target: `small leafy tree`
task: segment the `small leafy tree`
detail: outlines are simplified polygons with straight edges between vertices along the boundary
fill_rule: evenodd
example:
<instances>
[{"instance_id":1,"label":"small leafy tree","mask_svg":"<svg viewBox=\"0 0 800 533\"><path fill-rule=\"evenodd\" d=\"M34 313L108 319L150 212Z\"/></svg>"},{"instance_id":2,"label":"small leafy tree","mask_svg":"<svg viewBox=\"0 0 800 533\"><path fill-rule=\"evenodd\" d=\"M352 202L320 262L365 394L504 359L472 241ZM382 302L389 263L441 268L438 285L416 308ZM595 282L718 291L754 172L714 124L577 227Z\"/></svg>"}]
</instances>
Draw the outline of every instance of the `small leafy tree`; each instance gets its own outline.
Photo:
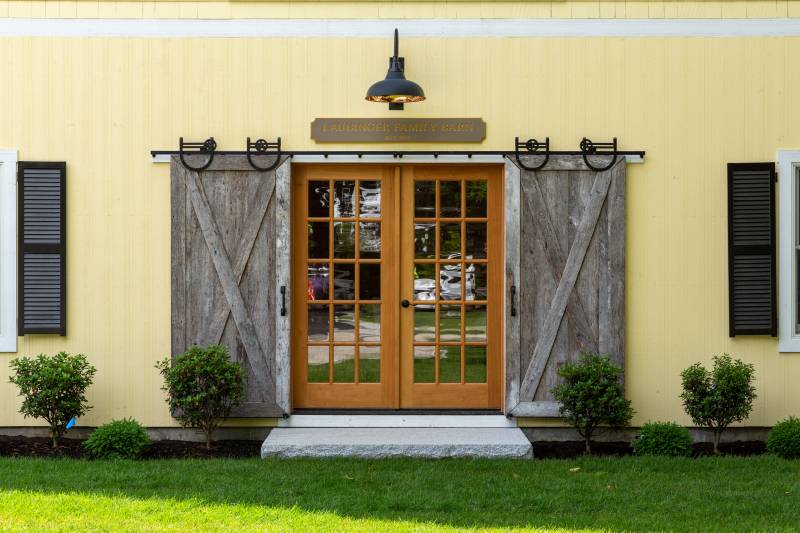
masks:
<instances>
[{"instance_id":1,"label":"small leafy tree","mask_svg":"<svg viewBox=\"0 0 800 533\"><path fill-rule=\"evenodd\" d=\"M558 373L564 379L563 383L552 389L555 399L561 403L560 412L561 416L576 428L585 441L586 452L591 454L591 439L597 428L602 425L614 427L623 427L629 423L634 413L630 401L625 399L620 379L624 371L612 363L608 357L592 354L584 354L578 363L567 363L560 368Z\"/></svg>"},{"instance_id":2,"label":"small leafy tree","mask_svg":"<svg viewBox=\"0 0 800 533\"><path fill-rule=\"evenodd\" d=\"M695 424L709 428L713 433L713 452L718 454L721 434L731 423L745 420L751 411L756 394L756 389L752 384L754 377L754 365L732 359L730 355L713 356L713 367L710 372L698 362L681 372L683 392L681 396L685 410Z\"/></svg>"},{"instance_id":3,"label":"small leafy tree","mask_svg":"<svg viewBox=\"0 0 800 533\"><path fill-rule=\"evenodd\" d=\"M161 389L167 392L167 402L177 418L183 426L201 429L206 437L206 447L210 449L213 433L234 406L240 404L244 396L244 373L240 365L230 360L227 348L220 345L211 345L204 349L196 346L190 347L187 351L171 360L167 358L156 365L164 377L165 384Z\"/></svg>"},{"instance_id":4,"label":"small leafy tree","mask_svg":"<svg viewBox=\"0 0 800 533\"><path fill-rule=\"evenodd\" d=\"M92 407L87 404L85 393L91 384L96 370L82 354L71 355L63 351L54 356L41 354L34 358L17 358L10 362L11 371L10 382L16 385L23 400L20 411L25 417L42 418L48 423L53 447L57 447L59 438L65 433L67 423L72 419L83 415Z\"/></svg>"}]
</instances>

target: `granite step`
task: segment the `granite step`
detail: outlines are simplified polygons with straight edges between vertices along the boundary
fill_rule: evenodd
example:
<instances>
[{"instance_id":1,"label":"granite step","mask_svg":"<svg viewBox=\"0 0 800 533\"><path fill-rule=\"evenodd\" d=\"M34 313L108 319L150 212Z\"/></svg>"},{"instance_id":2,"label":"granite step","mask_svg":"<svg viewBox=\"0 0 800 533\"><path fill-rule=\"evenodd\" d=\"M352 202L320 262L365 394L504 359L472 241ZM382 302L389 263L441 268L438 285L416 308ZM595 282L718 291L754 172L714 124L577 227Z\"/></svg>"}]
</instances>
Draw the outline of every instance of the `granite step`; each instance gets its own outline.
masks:
<instances>
[{"instance_id":1,"label":"granite step","mask_svg":"<svg viewBox=\"0 0 800 533\"><path fill-rule=\"evenodd\" d=\"M398 457L441 458L448 457L501 458L532 458L532 445L519 428L383 428L279 427L272 430L262 445L261 458L274 457L350 457L373 458Z\"/></svg>"}]
</instances>

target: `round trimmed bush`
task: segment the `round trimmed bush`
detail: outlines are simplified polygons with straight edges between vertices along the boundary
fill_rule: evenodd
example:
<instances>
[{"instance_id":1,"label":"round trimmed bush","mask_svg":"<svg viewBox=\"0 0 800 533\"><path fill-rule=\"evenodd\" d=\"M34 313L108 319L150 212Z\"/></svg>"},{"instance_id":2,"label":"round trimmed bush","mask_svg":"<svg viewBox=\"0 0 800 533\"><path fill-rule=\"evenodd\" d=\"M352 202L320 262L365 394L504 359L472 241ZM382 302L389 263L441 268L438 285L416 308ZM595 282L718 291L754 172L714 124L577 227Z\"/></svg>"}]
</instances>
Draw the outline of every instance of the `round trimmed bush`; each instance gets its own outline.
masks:
<instances>
[{"instance_id":1,"label":"round trimmed bush","mask_svg":"<svg viewBox=\"0 0 800 533\"><path fill-rule=\"evenodd\" d=\"M767 439L767 450L771 453L786 459L796 459L800 458L800 419L795 417L791 417L776 424L770 432Z\"/></svg>"},{"instance_id":2,"label":"round trimmed bush","mask_svg":"<svg viewBox=\"0 0 800 533\"><path fill-rule=\"evenodd\" d=\"M97 428L84 443L84 447L91 457L99 459L134 459L140 457L150 443L149 437L144 427L137 420L131 419L114 420Z\"/></svg>"},{"instance_id":3,"label":"round trimmed bush","mask_svg":"<svg viewBox=\"0 0 800 533\"><path fill-rule=\"evenodd\" d=\"M687 456L691 455L693 442L688 429L673 422L647 422L642 426L640 434L632 443L635 455Z\"/></svg>"}]
</instances>

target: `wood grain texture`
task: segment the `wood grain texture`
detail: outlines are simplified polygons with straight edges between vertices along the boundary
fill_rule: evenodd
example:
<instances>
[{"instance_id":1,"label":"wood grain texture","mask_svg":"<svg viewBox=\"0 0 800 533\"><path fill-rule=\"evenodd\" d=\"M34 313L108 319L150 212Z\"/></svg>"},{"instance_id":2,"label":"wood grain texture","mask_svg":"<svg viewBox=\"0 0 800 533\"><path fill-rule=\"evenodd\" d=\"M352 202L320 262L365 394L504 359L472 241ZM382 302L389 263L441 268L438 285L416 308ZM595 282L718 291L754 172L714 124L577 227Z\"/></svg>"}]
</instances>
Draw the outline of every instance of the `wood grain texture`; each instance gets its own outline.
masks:
<instances>
[{"instance_id":1,"label":"wood grain texture","mask_svg":"<svg viewBox=\"0 0 800 533\"><path fill-rule=\"evenodd\" d=\"M505 329L505 367L504 371L505 389L504 411L507 415L519 402L520 370L520 320L519 305L524 296L521 292L522 287L519 282L520 276L520 223L521 209L520 172L519 168L509 160L505 160L504 171L505 203L504 207L505 233L505 311L504 315ZM515 288L516 293L512 302L511 287ZM511 314L512 306L516 307L516 314Z\"/></svg>"},{"instance_id":2,"label":"wood grain texture","mask_svg":"<svg viewBox=\"0 0 800 533\"><path fill-rule=\"evenodd\" d=\"M232 360L242 363L246 376L245 402L234 409L231 416L242 417L278 416L286 412L277 402L276 361L276 327L275 316L278 312L277 289L269 280L276 279L276 172L261 173L253 170L244 156L219 156L209 170L197 172L187 170L175 157L172 162L173 216L173 279L180 281L173 284L173 354L180 354L191 344L204 345L219 343L228 346Z\"/></svg>"},{"instance_id":3,"label":"wood grain texture","mask_svg":"<svg viewBox=\"0 0 800 533\"><path fill-rule=\"evenodd\" d=\"M535 416L529 413L549 413L558 416L550 391L559 381L558 370L564 363L576 360L580 353L591 352L608 353L616 363L622 363L624 327L618 325L624 305L624 259L624 236L624 231L619 230L620 221L624 226L625 161L621 160L608 171L601 173L588 170L577 157L554 157L554 169L535 172L520 171L520 270L522 274L519 331L521 368L526 370L517 404L508 407L514 416ZM506 361L506 383L513 382L515 369ZM515 332L507 330L506 337Z\"/></svg>"},{"instance_id":4,"label":"wood grain texture","mask_svg":"<svg viewBox=\"0 0 800 533\"><path fill-rule=\"evenodd\" d=\"M171 355L175 356L183 352L187 348L186 335L186 290L185 277L186 251L186 214L187 194L185 170L176 157L172 157L170 162L171 184L170 192L171 198L171 288Z\"/></svg>"},{"instance_id":5,"label":"wood grain texture","mask_svg":"<svg viewBox=\"0 0 800 533\"><path fill-rule=\"evenodd\" d=\"M574 239L574 230L583 208L580 192L575 194L575 185L586 181L568 173L565 180L560 172L552 179L565 186L566 191L549 194L546 203L538 179L525 180L525 199L529 212L533 214L534 219L531 227L535 239L542 244L542 249L550 275L556 280L560 278L567 259L569 243ZM567 311L570 322L576 329L576 335L583 339L591 338L592 334L590 312L581 298L576 298L573 306L568 307ZM548 211L558 207L561 209L556 224ZM568 194L567 202L558 201Z\"/></svg>"},{"instance_id":6,"label":"wood grain texture","mask_svg":"<svg viewBox=\"0 0 800 533\"><path fill-rule=\"evenodd\" d=\"M561 403L554 401L524 401L517 404L511 413L514 417L553 418L560 416L559 411Z\"/></svg>"},{"instance_id":7,"label":"wood grain texture","mask_svg":"<svg viewBox=\"0 0 800 533\"><path fill-rule=\"evenodd\" d=\"M291 217L291 159L286 159L277 169L275 173L275 283L276 295L281 299L281 287L286 291L282 298L285 303L286 314L275 313L275 399L278 406L286 413L291 412L291 321L292 311L291 307L292 297Z\"/></svg>"},{"instance_id":8,"label":"wood grain texture","mask_svg":"<svg viewBox=\"0 0 800 533\"><path fill-rule=\"evenodd\" d=\"M619 366L624 368L625 338L625 235L626 168L624 164L615 166L612 170L612 181L607 198L607 213L608 221L606 230L607 248L605 268L606 292L602 293L605 299L600 302L605 322L602 329L599 344L599 353L606 354Z\"/></svg>"},{"instance_id":9,"label":"wood grain texture","mask_svg":"<svg viewBox=\"0 0 800 533\"><path fill-rule=\"evenodd\" d=\"M275 190L275 176L271 174L260 180L256 194L251 197L252 204L248 207L248 212L254 212L255 216L246 227L241 239L241 245L233 262L233 269L236 285L240 283L254 246ZM218 307L215 311L210 324L211 337L217 343L221 340L227 320L230 314L230 309L225 307Z\"/></svg>"},{"instance_id":10,"label":"wood grain texture","mask_svg":"<svg viewBox=\"0 0 800 533\"><path fill-rule=\"evenodd\" d=\"M263 389L267 387L267 379L271 379L266 362L266 358L259 341L249 310L245 304L244 300L226 250L223 239L197 174L189 171L187 178L190 199L207 245L212 261L238 330L242 344L247 352L247 360L254 373L254 378L257 385Z\"/></svg>"},{"instance_id":11,"label":"wood grain texture","mask_svg":"<svg viewBox=\"0 0 800 533\"><path fill-rule=\"evenodd\" d=\"M537 343L530 363L522 379L521 392L521 398L533 398L540 381L552 349L571 294L581 269L602 208L604 203L611 179L610 171L596 174L588 203L584 212L562 274L552 301L542 330L542 334Z\"/></svg>"}]
</instances>

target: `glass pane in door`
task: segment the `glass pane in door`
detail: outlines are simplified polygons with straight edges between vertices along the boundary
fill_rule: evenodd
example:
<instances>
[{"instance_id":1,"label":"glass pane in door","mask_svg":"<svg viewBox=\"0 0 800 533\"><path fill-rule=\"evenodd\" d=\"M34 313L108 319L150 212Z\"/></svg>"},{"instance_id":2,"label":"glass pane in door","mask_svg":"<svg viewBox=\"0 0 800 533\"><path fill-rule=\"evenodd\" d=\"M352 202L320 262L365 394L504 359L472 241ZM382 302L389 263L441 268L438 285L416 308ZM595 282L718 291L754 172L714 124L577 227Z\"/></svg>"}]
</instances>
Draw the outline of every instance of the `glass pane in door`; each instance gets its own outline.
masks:
<instances>
[{"instance_id":1,"label":"glass pane in door","mask_svg":"<svg viewBox=\"0 0 800 533\"><path fill-rule=\"evenodd\" d=\"M487 195L488 179L449 178L434 180L417 180L414 185L414 256L413 260L414 312L413 333L414 383L487 383L487 309L490 243L487 239Z\"/></svg>"},{"instance_id":2,"label":"glass pane in door","mask_svg":"<svg viewBox=\"0 0 800 533\"><path fill-rule=\"evenodd\" d=\"M309 180L306 213L308 259L306 267L307 277L307 374L309 383L379 383L381 374L381 282L383 262L382 223L382 181L378 179L349 179Z\"/></svg>"}]
</instances>

